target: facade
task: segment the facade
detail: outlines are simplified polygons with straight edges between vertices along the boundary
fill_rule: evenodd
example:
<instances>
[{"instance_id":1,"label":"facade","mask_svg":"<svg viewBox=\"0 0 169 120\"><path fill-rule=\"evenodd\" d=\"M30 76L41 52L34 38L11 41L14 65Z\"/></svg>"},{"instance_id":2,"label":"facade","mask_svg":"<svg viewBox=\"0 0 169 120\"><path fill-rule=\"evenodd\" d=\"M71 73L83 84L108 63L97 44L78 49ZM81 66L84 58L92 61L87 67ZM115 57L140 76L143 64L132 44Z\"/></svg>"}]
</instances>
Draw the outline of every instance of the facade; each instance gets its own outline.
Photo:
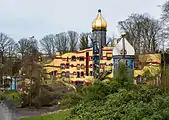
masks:
<instances>
[{"instance_id":1,"label":"facade","mask_svg":"<svg viewBox=\"0 0 169 120\"><path fill-rule=\"evenodd\" d=\"M144 78L150 78L152 81L152 79L155 80L151 82L154 82L152 83L158 85L160 84L160 80L161 74L160 75L161 67L161 60L162 62L161 54L138 54L140 55L135 55L135 67L134 74L135 84L137 83L149 81Z\"/></svg>"},{"instance_id":2,"label":"facade","mask_svg":"<svg viewBox=\"0 0 169 120\"><path fill-rule=\"evenodd\" d=\"M134 61L135 51L133 47L126 39L125 37L125 33L124 35L114 48L112 52L113 52L113 56L114 72L113 70L114 74L114 78L116 78L116 73L119 66L120 61L121 62L126 65L126 67L129 69L127 70L131 72L128 73L132 76L133 79L134 77ZM132 82L133 84L133 80L131 80Z\"/></svg>"},{"instance_id":3,"label":"facade","mask_svg":"<svg viewBox=\"0 0 169 120\"><path fill-rule=\"evenodd\" d=\"M93 55L92 48L90 48L78 52L66 53L60 56L59 55L50 63L45 65L45 67L51 78L51 80L54 76L57 79L62 79L66 81L72 82L75 84L82 83L87 84L91 82L92 82L93 78ZM100 60L100 76L106 73L111 73L113 67L112 60L112 51L113 47L104 47L103 50L103 58L104 59Z\"/></svg>"}]
</instances>

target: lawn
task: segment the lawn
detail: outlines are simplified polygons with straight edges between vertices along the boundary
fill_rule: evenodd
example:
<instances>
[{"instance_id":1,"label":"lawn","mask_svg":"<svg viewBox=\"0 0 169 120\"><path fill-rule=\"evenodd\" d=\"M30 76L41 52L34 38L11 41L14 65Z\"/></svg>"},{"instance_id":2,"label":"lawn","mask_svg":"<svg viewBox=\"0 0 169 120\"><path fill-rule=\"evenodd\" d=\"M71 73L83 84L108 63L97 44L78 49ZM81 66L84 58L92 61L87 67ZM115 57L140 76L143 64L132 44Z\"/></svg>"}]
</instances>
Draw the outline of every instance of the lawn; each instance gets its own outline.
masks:
<instances>
[{"instance_id":1,"label":"lawn","mask_svg":"<svg viewBox=\"0 0 169 120\"><path fill-rule=\"evenodd\" d=\"M15 102L15 103L19 103L18 99L19 97L19 93L17 91L13 90L8 90L10 91L7 91L4 93L4 97L5 96L9 98ZM13 97L14 95L14 99Z\"/></svg>"},{"instance_id":2,"label":"lawn","mask_svg":"<svg viewBox=\"0 0 169 120\"><path fill-rule=\"evenodd\" d=\"M69 115L70 111L71 110L64 110L66 111L61 111L56 113L47 115L37 116L32 117L28 118L22 118L19 120L63 120Z\"/></svg>"}]
</instances>

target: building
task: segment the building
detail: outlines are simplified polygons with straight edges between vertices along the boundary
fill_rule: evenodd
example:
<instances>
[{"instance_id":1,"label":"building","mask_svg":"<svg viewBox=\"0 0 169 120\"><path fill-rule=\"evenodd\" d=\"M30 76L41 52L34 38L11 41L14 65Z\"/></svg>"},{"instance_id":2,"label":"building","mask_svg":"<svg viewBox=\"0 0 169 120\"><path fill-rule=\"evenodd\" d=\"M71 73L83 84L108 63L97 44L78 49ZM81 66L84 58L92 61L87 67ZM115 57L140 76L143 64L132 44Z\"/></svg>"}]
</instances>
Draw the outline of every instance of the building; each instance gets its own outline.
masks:
<instances>
[{"instance_id":1,"label":"building","mask_svg":"<svg viewBox=\"0 0 169 120\"><path fill-rule=\"evenodd\" d=\"M56 55L55 59L51 62L50 63L45 65L45 68L51 79L61 79L65 81L74 83L76 85L80 84L80 85L84 84L88 85L89 84L94 80L94 75L95 77L101 79L106 76L109 76L109 78L113 78L114 70L115 66L113 64L117 62L112 58L112 54L116 55L116 49L113 53L114 47L110 47L106 46L106 39L107 23L102 16L101 11L102 10L98 10L98 14L96 18L92 23L92 38L93 48L91 48L83 50L76 52L66 53L62 55ZM152 76L159 76L160 60L159 59L155 59L155 57L161 57L161 55L160 54L156 55L157 54L138 55L134 55L135 52L132 52L130 55L128 51L127 54L129 57L132 56L132 58L126 58L129 60L128 64L133 70L134 78L134 82L135 84L142 80L143 79L145 74L144 73L148 71L152 72ZM130 50L132 46L127 43L129 42L126 42L126 49L128 46ZM134 57L138 57L135 60L135 64L139 64L138 65L134 65L133 59ZM144 63L143 67L139 68L138 66L140 66L143 61ZM119 38L117 44L121 44ZM146 58L145 62L143 59L143 57L147 57Z\"/></svg>"},{"instance_id":2,"label":"building","mask_svg":"<svg viewBox=\"0 0 169 120\"><path fill-rule=\"evenodd\" d=\"M47 71L50 75L51 79L54 77L57 79L62 79L64 80L73 82L74 84L83 83L89 84L88 83L88 82L93 80L93 59L92 48L90 48L78 52L66 53L60 56L61 55L56 56L56 58L50 63L45 65L45 67ZM106 73L111 73L113 65L112 62L112 51L113 47L104 47L103 50L103 58L100 62L100 75L102 75Z\"/></svg>"}]
</instances>

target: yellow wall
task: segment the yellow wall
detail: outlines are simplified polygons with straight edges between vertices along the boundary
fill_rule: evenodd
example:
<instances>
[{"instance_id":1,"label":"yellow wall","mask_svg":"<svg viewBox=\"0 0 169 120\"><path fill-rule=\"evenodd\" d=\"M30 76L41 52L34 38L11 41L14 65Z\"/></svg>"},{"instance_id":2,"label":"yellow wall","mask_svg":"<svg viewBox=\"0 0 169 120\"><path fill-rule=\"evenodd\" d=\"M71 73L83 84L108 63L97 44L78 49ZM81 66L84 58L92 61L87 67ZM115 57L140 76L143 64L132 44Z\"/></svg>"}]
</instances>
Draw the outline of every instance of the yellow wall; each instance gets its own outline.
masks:
<instances>
[{"instance_id":1,"label":"yellow wall","mask_svg":"<svg viewBox=\"0 0 169 120\"><path fill-rule=\"evenodd\" d=\"M86 76L86 68L84 67L84 69L77 70L77 67L71 67L72 63L75 66L77 66L79 63L81 67L81 63L82 64L85 66L86 66L86 52L89 52L90 59L89 64L89 66L92 65L92 58L91 60L92 54L92 49L90 48L91 49L87 49L74 53L66 53L60 56L56 56L56 60L55 58L51 63L45 65L45 69L47 70L47 73L51 73L53 71L57 71L56 78L61 77L61 74L60 73L68 71L70 72L70 78L67 78L72 81L79 80L83 81L87 79L92 79L93 77L94 76L90 76L90 71L92 71L92 68L89 68L89 76ZM101 64L106 64L105 69L108 70L112 70L112 65L111 63L113 62L111 58L111 60L107 60L106 55L107 53L111 53L112 55L112 51L113 47L104 47L103 52L103 60L101 60ZM85 58L84 61L78 61L80 60L73 61L71 60L72 56L76 56L76 58L79 57L83 57ZM67 64L65 63L69 63L69 69L61 69L60 66L62 64ZM77 78L77 72L84 72L84 77ZM76 72L76 75L73 75L73 72ZM67 60L68 57L68 62ZM101 71L103 71L102 69Z\"/></svg>"},{"instance_id":2,"label":"yellow wall","mask_svg":"<svg viewBox=\"0 0 169 120\"><path fill-rule=\"evenodd\" d=\"M53 71L57 71L56 78L60 78L62 72L66 72L69 71L70 73L70 78L64 78L71 81L76 81L76 80L80 81L91 80L93 79L93 76L90 76L90 72L94 70L90 67L89 70L89 76L86 76L86 69L84 66L84 69L77 70L77 67L72 67L71 68L72 63L74 66L77 66L79 63L80 65L82 64L85 66L86 66L86 52L89 52L90 60L88 66L92 65L92 58L91 60L92 54L92 49L90 48L91 49L86 49L78 52L72 53L66 53L60 56L56 56L56 60L55 58L51 63L45 65L46 67L47 73L51 73ZM138 59L139 62L144 63L142 62L146 63L142 69L138 70L138 69L134 71L134 77L136 77L139 75L143 75L146 68L147 70L147 68L152 72L154 72L151 74L157 74L156 70L159 71L159 69L161 61L161 55L159 54L145 54L141 55L137 55ZM113 61L112 59L108 60L107 61L107 57L106 57L109 52L112 56L112 53L113 47L104 47L103 52L103 59L99 62L102 64L104 64L104 70L107 71L113 71ZM73 61L71 60L72 56L76 56L76 58L79 57L83 56L85 58L84 61L78 61L80 60ZM65 63L69 63L69 69L61 69L60 66L62 64L67 64ZM84 72L84 77L77 78L77 72ZM73 75L73 72L76 72L76 75ZM102 72L103 72L103 69L99 70ZM67 60L68 57L68 62ZM153 68L157 68L155 69Z\"/></svg>"}]
</instances>

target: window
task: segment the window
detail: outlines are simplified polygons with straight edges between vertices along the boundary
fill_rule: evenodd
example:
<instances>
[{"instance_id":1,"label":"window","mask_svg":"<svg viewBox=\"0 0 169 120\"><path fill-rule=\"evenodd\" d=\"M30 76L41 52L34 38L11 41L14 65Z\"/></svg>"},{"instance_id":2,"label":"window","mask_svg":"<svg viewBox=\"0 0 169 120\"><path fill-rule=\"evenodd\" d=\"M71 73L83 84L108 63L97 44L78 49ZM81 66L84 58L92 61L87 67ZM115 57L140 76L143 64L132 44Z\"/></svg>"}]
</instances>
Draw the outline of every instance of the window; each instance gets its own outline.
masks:
<instances>
[{"instance_id":1,"label":"window","mask_svg":"<svg viewBox=\"0 0 169 120\"><path fill-rule=\"evenodd\" d=\"M101 69L104 69L104 65L102 63L101 65Z\"/></svg>"},{"instance_id":2,"label":"window","mask_svg":"<svg viewBox=\"0 0 169 120\"><path fill-rule=\"evenodd\" d=\"M91 70L90 72L90 76L93 76L93 72Z\"/></svg>"},{"instance_id":3,"label":"window","mask_svg":"<svg viewBox=\"0 0 169 120\"><path fill-rule=\"evenodd\" d=\"M91 63L90 66L91 69L93 67Z\"/></svg>"},{"instance_id":4,"label":"window","mask_svg":"<svg viewBox=\"0 0 169 120\"><path fill-rule=\"evenodd\" d=\"M81 69L84 69L84 64L81 64Z\"/></svg>"},{"instance_id":5,"label":"window","mask_svg":"<svg viewBox=\"0 0 169 120\"><path fill-rule=\"evenodd\" d=\"M73 75L76 75L76 72L73 72Z\"/></svg>"},{"instance_id":6,"label":"window","mask_svg":"<svg viewBox=\"0 0 169 120\"><path fill-rule=\"evenodd\" d=\"M107 60L111 60L113 58L111 57L107 57Z\"/></svg>"},{"instance_id":7,"label":"window","mask_svg":"<svg viewBox=\"0 0 169 120\"><path fill-rule=\"evenodd\" d=\"M72 56L71 61L76 61L76 56Z\"/></svg>"},{"instance_id":8,"label":"window","mask_svg":"<svg viewBox=\"0 0 169 120\"><path fill-rule=\"evenodd\" d=\"M80 70L80 64L77 64L77 70Z\"/></svg>"},{"instance_id":9,"label":"window","mask_svg":"<svg viewBox=\"0 0 169 120\"><path fill-rule=\"evenodd\" d=\"M66 73L66 77L69 78L70 76L70 74L68 70Z\"/></svg>"},{"instance_id":10,"label":"window","mask_svg":"<svg viewBox=\"0 0 169 120\"><path fill-rule=\"evenodd\" d=\"M69 69L69 63L66 63L66 69Z\"/></svg>"},{"instance_id":11,"label":"window","mask_svg":"<svg viewBox=\"0 0 169 120\"><path fill-rule=\"evenodd\" d=\"M64 69L65 67L64 63L63 65L62 63L60 66L61 69Z\"/></svg>"},{"instance_id":12,"label":"window","mask_svg":"<svg viewBox=\"0 0 169 120\"><path fill-rule=\"evenodd\" d=\"M54 71L49 74L53 75L56 75L57 71Z\"/></svg>"},{"instance_id":13,"label":"window","mask_svg":"<svg viewBox=\"0 0 169 120\"><path fill-rule=\"evenodd\" d=\"M126 60L126 65L128 68L128 60Z\"/></svg>"},{"instance_id":14,"label":"window","mask_svg":"<svg viewBox=\"0 0 169 120\"><path fill-rule=\"evenodd\" d=\"M112 54L111 53L107 53L106 57L107 55L107 60L111 60L112 58Z\"/></svg>"},{"instance_id":15,"label":"window","mask_svg":"<svg viewBox=\"0 0 169 120\"><path fill-rule=\"evenodd\" d=\"M73 63L72 65L71 63L71 67L74 67Z\"/></svg>"},{"instance_id":16,"label":"window","mask_svg":"<svg viewBox=\"0 0 169 120\"><path fill-rule=\"evenodd\" d=\"M84 72L81 72L81 76L84 77Z\"/></svg>"},{"instance_id":17,"label":"window","mask_svg":"<svg viewBox=\"0 0 169 120\"><path fill-rule=\"evenodd\" d=\"M83 86L84 82L82 81L76 81L76 85L79 86Z\"/></svg>"},{"instance_id":18,"label":"window","mask_svg":"<svg viewBox=\"0 0 169 120\"><path fill-rule=\"evenodd\" d=\"M64 77L65 76L65 72L62 72L61 76Z\"/></svg>"},{"instance_id":19,"label":"window","mask_svg":"<svg viewBox=\"0 0 169 120\"><path fill-rule=\"evenodd\" d=\"M80 78L80 72L77 72L77 78Z\"/></svg>"},{"instance_id":20,"label":"window","mask_svg":"<svg viewBox=\"0 0 169 120\"><path fill-rule=\"evenodd\" d=\"M79 57L79 61L84 61L84 57L82 56L83 57Z\"/></svg>"}]
</instances>

